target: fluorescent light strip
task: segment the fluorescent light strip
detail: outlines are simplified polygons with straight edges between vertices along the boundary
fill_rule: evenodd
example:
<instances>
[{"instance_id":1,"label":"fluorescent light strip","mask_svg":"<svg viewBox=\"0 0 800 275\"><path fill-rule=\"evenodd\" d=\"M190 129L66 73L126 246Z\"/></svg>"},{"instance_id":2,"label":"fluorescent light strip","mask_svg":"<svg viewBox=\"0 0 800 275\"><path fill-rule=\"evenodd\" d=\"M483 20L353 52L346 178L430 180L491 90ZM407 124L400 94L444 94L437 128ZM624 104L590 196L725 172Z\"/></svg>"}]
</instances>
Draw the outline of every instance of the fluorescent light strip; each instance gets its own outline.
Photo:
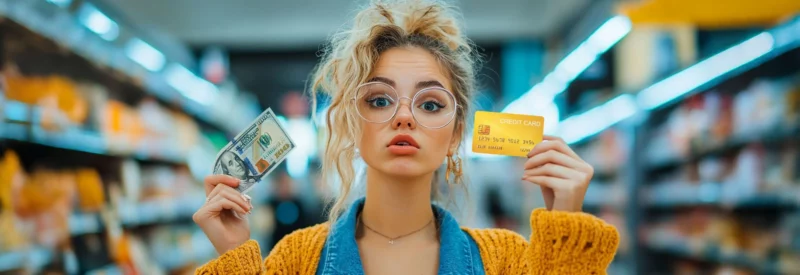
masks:
<instances>
[{"instance_id":1,"label":"fluorescent light strip","mask_svg":"<svg viewBox=\"0 0 800 275\"><path fill-rule=\"evenodd\" d=\"M164 54L147 43L137 38L132 38L127 44L125 48L125 52L127 56L150 71L156 72L162 69L166 61Z\"/></svg>"},{"instance_id":2,"label":"fluorescent light strip","mask_svg":"<svg viewBox=\"0 0 800 275\"><path fill-rule=\"evenodd\" d=\"M119 27L117 23L104 14L93 5L86 2L82 7L79 14L79 21L89 29L107 41L113 41L119 36Z\"/></svg>"},{"instance_id":3,"label":"fluorescent light strip","mask_svg":"<svg viewBox=\"0 0 800 275\"><path fill-rule=\"evenodd\" d=\"M559 80L563 81L565 85L561 87L560 83L553 81L560 88L555 92L558 94L564 91L567 85L575 79L592 64L604 53L628 34L632 28L632 24L628 18L624 16L619 15L611 18L602 25L574 50L558 63L551 74L555 76L559 76ZM551 78L549 74L545 79Z\"/></svg>"},{"instance_id":4,"label":"fluorescent light strip","mask_svg":"<svg viewBox=\"0 0 800 275\"><path fill-rule=\"evenodd\" d=\"M215 85L205 80L200 78L183 66L178 64L171 64L165 71L165 77L168 84L177 90L186 97L204 105L210 105L214 100L219 91Z\"/></svg>"},{"instance_id":5,"label":"fluorescent light strip","mask_svg":"<svg viewBox=\"0 0 800 275\"><path fill-rule=\"evenodd\" d=\"M535 85L521 97L513 101L503 109L503 112L511 112L525 114L530 114L531 108L522 108L522 106L529 106L532 104L530 94L539 94L536 98L540 100L546 98L550 101L557 95L565 91L570 83L575 79L592 64L603 54L628 34L632 28L632 23L627 17L619 15L609 19L571 52L560 62L555 66L552 72L545 76L541 82Z\"/></svg>"},{"instance_id":6,"label":"fluorescent light strip","mask_svg":"<svg viewBox=\"0 0 800 275\"><path fill-rule=\"evenodd\" d=\"M582 140L588 137L598 133L609 127L634 115L637 110L636 102L633 96L629 94L623 94L603 104L581 114L572 116L562 121L559 134L566 142L571 144Z\"/></svg>"},{"instance_id":7,"label":"fluorescent light strip","mask_svg":"<svg viewBox=\"0 0 800 275\"><path fill-rule=\"evenodd\" d=\"M72 0L47 0L47 2L49 2L61 7L67 7L71 4Z\"/></svg>"},{"instance_id":8,"label":"fluorescent light strip","mask_svg":"<svg viewBox=\"0 0 800 275\"><path fill-rule=\"evenodd\" d=\"M658 82L643 90L638 94L637 99L640 106L646 110L651 110L658 107L694 90L704 84L709 82L722 75L738 68L770 52L774 47L774 40L771 34L763 32L737 45L727 49L663 80Z\"/></svg>"}]
</instances>

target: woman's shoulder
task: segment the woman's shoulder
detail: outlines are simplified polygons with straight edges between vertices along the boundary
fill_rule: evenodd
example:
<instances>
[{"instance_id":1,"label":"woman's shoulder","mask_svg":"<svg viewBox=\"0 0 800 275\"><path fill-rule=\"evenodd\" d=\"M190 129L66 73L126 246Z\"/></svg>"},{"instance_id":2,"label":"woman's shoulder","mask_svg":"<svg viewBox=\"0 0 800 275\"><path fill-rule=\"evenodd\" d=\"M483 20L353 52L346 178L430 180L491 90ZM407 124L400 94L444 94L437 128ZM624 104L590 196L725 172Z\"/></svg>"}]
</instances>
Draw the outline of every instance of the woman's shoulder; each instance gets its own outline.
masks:
<instances>
[{"instance_id":1,"label":"woman's shoulder","mask_svg":"<svg viewBox=\"0 0 800 275\"><path fill-rule=\"evenodd\" d=\"M329 223L327 222L296 230L285 236L276 244L276 248L297 248L304 249L318 245L322 245L327 237L329 230Z\"/></svg>"},{"instance_id":2,"label":"woman's shoulder","mask_svg":"<svg viewBox=\"0 0 800 275\"><path fill-rule=\"evenodd\" d=\"M305 265L307 261L313 261L318 258L326 239L329 229L328 223L323 223L294 231L281 239L270 252L265 261L266 270L287 270L287 268L295 268Z\"/></svg>"},{"instance_id":3,"label":"woman's shoulder","mask_svg":"<svg viewBox=\"0 0 800 275\"><path fill-rule=\"evenodd\" d=\"M514 247L522 247L526 246L528 242L522 235L510 230L497 228L474 228L462 227L462 230L472 237L479 247L492 246L501 246L505 248Z\"/></svg>"},{"instance_id":4,"label":"woman's shoulder","mask_svg":"<svg viewBox=\"0 0 800 275\"><path fill-rule=\"evenodd\" d=\"M274 271L280 271L280 274L305 274L309 272L300 271L312 267L317 268L314 263L318 261L323 246L328 233L329 228L328 223L323 223L317 225L297 230L283 237L274 247L265 260L264 265L268 274L275 274Z\"/></svg>"}]
</instances>

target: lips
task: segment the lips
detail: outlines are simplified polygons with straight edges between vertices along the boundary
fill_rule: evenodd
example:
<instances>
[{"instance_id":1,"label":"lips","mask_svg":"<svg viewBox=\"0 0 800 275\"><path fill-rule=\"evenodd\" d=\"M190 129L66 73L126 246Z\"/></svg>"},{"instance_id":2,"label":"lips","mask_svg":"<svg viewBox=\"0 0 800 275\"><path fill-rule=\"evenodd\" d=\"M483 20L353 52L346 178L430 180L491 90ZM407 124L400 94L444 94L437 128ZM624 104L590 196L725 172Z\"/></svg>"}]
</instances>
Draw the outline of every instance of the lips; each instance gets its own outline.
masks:
<instances>
[{"instance_id":1,"label":"lips","mask_svg":"<svg viewBox=\"0 0 800 275\"><path fill-rule=\"evenodd\" d=\"M389 153L400 156L407 156L416 154L419 150L419 146L416 142L411 136L404 134L396 135L387 146Z\"/></svg>"},{"instance_id":2,"label":"lips","mask_svg":"<svg viewBox=\"0 0 800 275\"><path fill-rule=\"evenodd\" d=\"M419 149L419 145L417 143L410 135L404 134L399 134L394 137L387 146L387 147L394 146L408 146L413 147Z\"/></svg>"}]
</instances>

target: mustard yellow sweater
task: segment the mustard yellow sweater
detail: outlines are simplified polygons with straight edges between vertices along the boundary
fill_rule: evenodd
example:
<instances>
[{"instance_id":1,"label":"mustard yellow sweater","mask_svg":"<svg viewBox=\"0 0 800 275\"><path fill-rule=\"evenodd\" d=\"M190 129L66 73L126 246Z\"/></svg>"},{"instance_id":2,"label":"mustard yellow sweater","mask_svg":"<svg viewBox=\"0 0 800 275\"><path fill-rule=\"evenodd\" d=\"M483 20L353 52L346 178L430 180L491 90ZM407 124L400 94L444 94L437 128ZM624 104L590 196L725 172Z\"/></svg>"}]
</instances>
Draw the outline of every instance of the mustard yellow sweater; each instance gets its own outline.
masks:
<instances>
[{"instance_id":1,"label":"mustard yellow sweater","mask_svg":"<svg viewBox=\"0 0 800 275\"><path fill-rule=\"evenodd\" d=\"M606 269L615 255L620 237L614 227L589 214L554 211L538 209L532 212L531 217L532 234L529 242L520 235L508 230L498 229L475 229L463 228L477 243L486 274L606 274ZM329 229L329 223L325 223L296 231L282 239L274 248L266 259L262 261L259 247L256 241L251 240L211 261L196 270L196 274L285 274L314 275L316 271Z\"/></svg>"}]
</instances>

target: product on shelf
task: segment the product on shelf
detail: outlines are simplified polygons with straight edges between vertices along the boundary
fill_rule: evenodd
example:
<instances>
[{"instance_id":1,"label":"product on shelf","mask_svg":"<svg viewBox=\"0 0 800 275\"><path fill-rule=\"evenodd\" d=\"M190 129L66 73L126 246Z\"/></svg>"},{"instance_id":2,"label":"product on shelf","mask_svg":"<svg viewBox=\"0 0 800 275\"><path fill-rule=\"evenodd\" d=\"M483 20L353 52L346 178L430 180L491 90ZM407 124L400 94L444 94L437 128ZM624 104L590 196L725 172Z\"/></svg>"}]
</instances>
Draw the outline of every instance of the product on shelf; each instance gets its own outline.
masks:
<instances>
[{"instance_id":1,"label":"product on shelf","mask_svg":"<svg viewBox=\"0 0 800 275\"><path fill-rule=\"evenodd\" d=\"M139 201L141 194L141 187L142 179L141 170L140 166L138 162L132 159L125 159L121 164L120 168L122 189L124 190L122 198L126 202L130 203Z\"/></svg>"},{"instance_id":2,"label":"product on shelf","mask_svg":"<svg viewBox=\"0 0 800 275\"><path fill-rule=\"evenodd\" d=\"M177 112L172 112L172 117L174 121L174 128L169 132L173 135L170 136L171 139L169 143L174 148L179 148L180 154L185 155L190 151L195 149L199 146L200 134L199 127L195 121L185 114Z\"/></svg>"},{"instance_id":3,"label":"product on shelf","mask_svg":"<svg viewBox=\"0 0 800 275\"><path fill-rule=\"evenodd\" d=\"M98 172L94 169L86 168L76 170L76 175L79 199L79 206L83 212L95 212L100 211L105 202L105 199L102 180Z\"/></svg>"},{"instance_id":4,"label":"product on shelf","mask_svg":"<svg viewBox=\"0 0 800 275\"><path fill-rule=\"evenodd\" d=\"M669 113L666 122L652 129L646 152L646 157L656 163L677 159L684 159L696 154L706 152L726 145L732 142L739 142L769 138L772 135L786 135L800 128L797 121L800 114L798 104L800 80L796 78L764 79L756 80L742 90L732 94L725 91L715 90L693 96L689 98Z\"/></svg>"},{"instance_id":5,"label":"product on shelf","mask_svg":"<svg viewBox=\"0 0 800 275\"><path fill-rule=\"evenodd\" d=\"M14 210L17 200L19 191L25 179L24 172L19 162L19 158L15 152L9 150L4 152L3 158L0 161L0 251L7 251L17 249L21 247L26 243L18 227L17 220Z\"/></svg>"},{"instance_id":6,"label":"product on shelf","mask_svg":"<svg viewBox=\"0 0 800 275\"><path fill-rule=\"evenodd\" d=\"M72 209L72 199L75 192L75 179L73 174L67 171L60 171L38 168L29 175L25 175L21 170L15 173L24 180L12 198L17 201L9 211L13 211L14 215L11 219L16 220L15 227L21 232L20 241L25 242L30 242L36 245L51 248L59 247L67 243L70 235L69 228L69 215Z\"/></svg>"},{"instance_id":7,"label":"product on shelf","mask_svg":"<svg viewBox=\"0 0 800 275\"><path fill-rule=\"evenodd\" d=\"M780 149L768 149L759 144L752 144L744 148L730 158L717 158L711 157L703 159L696 164L690 164L680 167L676 170L659 178L651 185L645 188L645 201L652 204L667 205L715 204L735 206L745 203L756 203L789 204L800 202L797 198L800 193L800 182L797 177L796 170L798 156L796 146L784 146Z\"/></svg>"},{"instance_id":8,"label":"product on shelf","mask_svg":"<svg viewBox=\"0 0 800 275\"><path fill-rule=\"evenodd\" d=\"M777 224L773 221L774 217L747 216L737 215L715 211L705 208L698 208L690 210L678 212L648 225L643 232L644 241L647 246L659 250L674 251L678 258L690 258L696 260L718 264L722 264L730 262L738 262L737 267L750 272L755 271L759 273L774 269L783 264L787 266L779 269L784 272L788 272L790 266L783 263L787 259L797 259L798 253L787 248L784 242L786 238L780 239L781 233L785 236L793 230L788 223ZM773 257L778 254L782 257Z\"/></svg>"},{"instance_id":9,"label":"product on shelf","mask_svg":"<svg viewBox=\"0 0 800 275\"><path fill-rule=\"evenodd\" d=\"M69 121L75 124L81 124L87 119L89 108L87 100L79 93L76 83L67 78L60 76L49 76L41 77L21 76L10 73L5 73L5 94L8 99L18 101L32 105L39 105L45 110L59 110L60 114L54 114L50 116L41 117L43 126L50 125L54 122L58 124L61 122L58 116L62 114ZM50 114L48 111L42 114Z\"/></svg>"},{"instance_id":10,"label":"product on shelf","mask_svg":"<svg viewBox=\"0 0 800 275\"><path fill-rule=\"evenodd\" d=\"M585 161L593 166L596 174L611 174L615 173L626 163L628 154L628 148L626 147L631 141L625 138L623 134L613 128L599 134L597 138L590 141L584 146L575 148L576 151Z\"/></svg>"},{"instance_id":11,"label":"product on shelf","mask_svg":"<svg viewBox=\"0 0 800 275\"><path fill-rule=\"evenodd\" d=\"M110 150L118 152L124 152L128 153L133 151L132 144L136 144L138 140L140 131L138 125L141 125L136 115L135 111L122 102L113 100L109 100L105 106L104 118L102 126L100 127L102 134L108 138Z\"/></svg>"},{"instance_id":12,"label":"product on shelf","mask_svg":"<svg viewBox=\"0 0 800 275\"><path fill-rule=\"evenodd\" d=\"M147 166L141 168L141 187L140 200L142 201L165 198L172 198L181 197L197 190L201 189L200 186L185 167L173 167L161 165Z\"/></svg>"}]
</instances>

